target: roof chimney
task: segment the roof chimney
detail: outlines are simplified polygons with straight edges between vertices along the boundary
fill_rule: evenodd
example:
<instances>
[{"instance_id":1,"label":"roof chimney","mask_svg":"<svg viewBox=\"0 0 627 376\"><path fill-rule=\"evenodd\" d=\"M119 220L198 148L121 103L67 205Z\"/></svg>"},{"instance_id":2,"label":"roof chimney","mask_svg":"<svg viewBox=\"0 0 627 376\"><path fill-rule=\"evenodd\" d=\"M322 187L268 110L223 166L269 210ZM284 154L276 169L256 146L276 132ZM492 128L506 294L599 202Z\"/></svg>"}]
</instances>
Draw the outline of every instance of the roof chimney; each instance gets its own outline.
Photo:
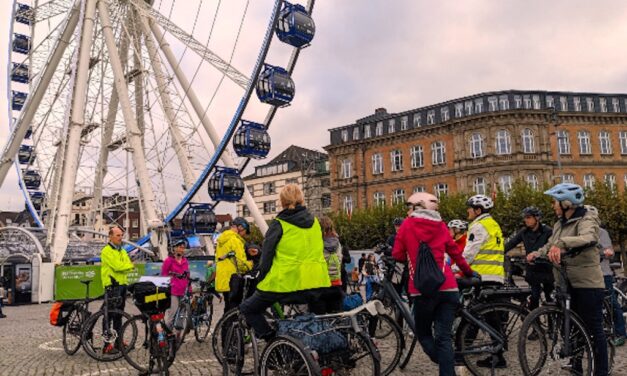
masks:
<instances>
[{"instance_id":1,"label":"roof chimney","mask_svg":"<svg viewBox=\"0 0 627 376\"><path fill-rule=\"evenodd\" d=\"M387 112L386 108L381 107L376 109L375 110L375 114L387 114Z\"/></svg>"}]
</instances>

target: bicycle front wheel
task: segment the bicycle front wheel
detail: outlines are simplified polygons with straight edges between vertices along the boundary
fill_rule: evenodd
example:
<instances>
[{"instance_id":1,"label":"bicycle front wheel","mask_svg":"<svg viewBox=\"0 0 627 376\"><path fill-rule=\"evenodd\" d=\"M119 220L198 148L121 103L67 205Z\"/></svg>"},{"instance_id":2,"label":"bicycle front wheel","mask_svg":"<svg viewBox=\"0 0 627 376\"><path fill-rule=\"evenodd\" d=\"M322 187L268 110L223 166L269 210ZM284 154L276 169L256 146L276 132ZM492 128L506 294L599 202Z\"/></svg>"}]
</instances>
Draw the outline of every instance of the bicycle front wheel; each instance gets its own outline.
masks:
<instances>
[{"instance_id":1,"label":"bicycle front wheel","mask_svg":"<svg viewBox=\"0 0 627 376\"><path fill-rule=\"evenodd\" d=\"M277 336L266 347L261 356L261 376L279 376L283 375L304 376L309 376L320 375L321 372L316 361L312 357L311 352L306 349L301 342L288 336Z\"/></svg>"},{"instance_id":2,"label":"bicycle front wheel","mask_svg":"<svg viewBox=\"0 0 627 376\"><path fill-rule=\"evenodd\" d=\"M225 345L228 330L237 319L239 312L238 308L233 308L225 313L220 319L217 323L212 336L212 347L215 357L221 365L223 361L223 353L222 351Z\"/></svg>"},{"instance_id":3,"label":"bicycle front wheel","mask_svg":"<svg viewBox=\"0 0 627 376\"><path fill-rule=\"evenodd\" d=\"M105 320L104 311L99 311L93 314L87 321L84 326L81 336L81 341L83 348L87 354L95 360L107 362L117 360L123 357L118 339L121 332L121 328L126 321L131 320L131 315L123 311L111 308L108 312L108 320ZM137 332L137 329L134 325L132 329L135 336Z\"/></svg>"},{"instance_id":4,"label":"bicycle front wheel","mask_svg":"<svg viewBox=\"0 0 627 376\"><path fill-rule=\"evenodd\" d=\"M565 315L563 310L556 306L543 306L531 312L524 321L521 330L518 343L518 353L524 376L563 374L594 375L594 356L592 342L582 321L574 312L570 312L570 328L569 333L565 333L564 322ZM569 341L570 351L566 352L566 341Z\"/></svg>"},{"instance_id":5,"label":"bicycle front wheel","mask_svg":"<svg viewBox=\"0 0 627 376\"><path fill-rule=\"evenodd\" d=\"M391 374L394 369L398 366L401 356L405 349L405 341L400 328L396 322L389 315L368 316L368 333L375 343L380 355L380 361L381 375L385 376Z\"/></svg>"},{"instance_id":6,"label":"bicycle front wheel","mask_svg":"<svg viewBox=\"0 0 627 376\"><path fill-rule=\"evenodd\" d=\"M209 300L211 296L207 296L203 299L203 303L197 309L194 319L195 321L194 332L196 340L200 343L203 343L209 335L211 328L211 324L213 316L213 304Z\"/></svg>"},{"instance_id":7,"label":"bicycle front wheel","mask_svg":"<svg viewBox=\"0 0 627 376\"><path fill-rule=\"evenodd\" d=\"M120 337L124 345L122 353L126 361L134 368L143 373L148 372L150 358L151 336L148 320L144 315L137 315L123 324Z\"/></svg>"},{"instance_id":8,"label":"bicycle front wheel","mask_svg":"<svg viewBox=\"0 0 627 376\"><path fill-rule=\"evenodd\" d=\"M69 314L66 322L63 328L63 337L62 341L64 350L68 355L72 355L77 352L81 345L81 334L83 326L89 316L89 312L81 307L72 310Z\"/></svg>"}]
</instances>

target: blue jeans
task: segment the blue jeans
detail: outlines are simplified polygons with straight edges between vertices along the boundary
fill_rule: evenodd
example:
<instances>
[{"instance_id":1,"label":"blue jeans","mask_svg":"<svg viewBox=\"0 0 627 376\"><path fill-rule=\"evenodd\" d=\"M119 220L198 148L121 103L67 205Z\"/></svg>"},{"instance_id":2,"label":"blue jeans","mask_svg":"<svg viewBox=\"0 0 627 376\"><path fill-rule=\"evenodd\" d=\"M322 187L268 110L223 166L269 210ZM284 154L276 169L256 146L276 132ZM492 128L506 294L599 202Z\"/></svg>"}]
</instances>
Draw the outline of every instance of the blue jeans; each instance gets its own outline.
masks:
<instances>
[{"instance_id":1,"label":"blue jeans","mask_svg":"<svg viewBox=\"0 0 627 376\"><path fill-rule=\"evenodd\" d=\"M454 376L454 352L452 340L452 328L456 310L459 300L459 294L455 291L441 292L434 298L427 298L420 296L414 297L414 318L416 325L418 340L423 350L433 362L439 365L439 376Z\"/></svg>"},{"instance_id":2,"label":"blue jeans","mask_svg":"<svg viewBox=\"0 0 627 376\"><path fill-rule=\"evenodd\" d=\"M627 337L625 321L623 314L622 309L617 300L616 294L613 289L614 277L610 275L604 277L604 279L607 292L611 295L611 301L614 313L614 329L617 336Z\"/></svg>"}]
</instances>

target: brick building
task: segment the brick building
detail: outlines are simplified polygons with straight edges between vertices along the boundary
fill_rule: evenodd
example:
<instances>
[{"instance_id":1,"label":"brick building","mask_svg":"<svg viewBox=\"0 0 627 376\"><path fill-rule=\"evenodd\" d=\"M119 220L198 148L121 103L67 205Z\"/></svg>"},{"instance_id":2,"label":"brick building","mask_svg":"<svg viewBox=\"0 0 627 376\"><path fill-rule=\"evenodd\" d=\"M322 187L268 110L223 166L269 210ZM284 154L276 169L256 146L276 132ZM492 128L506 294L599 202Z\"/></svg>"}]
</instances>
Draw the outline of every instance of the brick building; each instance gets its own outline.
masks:
<instances>
[{"instance_id":1,"label":"brick building","mask_svg":"<svg viewBox=\"0 0 627 376\"><path fill-rule=\"evenodd\" d=\"M360 207L402 201L415 191L426 191L438 194L460 191L486 193L496 188L507 191L516 179L522 179L535 187L567 180L590 188L599 178L622 190L627 183L627 95L536 91L519 91L511 90L478 94L433 105L393 114L382 108L352 124L330 129L330 144L324 148L329 154L333 209Z\"/></svg>"}]
</instances>

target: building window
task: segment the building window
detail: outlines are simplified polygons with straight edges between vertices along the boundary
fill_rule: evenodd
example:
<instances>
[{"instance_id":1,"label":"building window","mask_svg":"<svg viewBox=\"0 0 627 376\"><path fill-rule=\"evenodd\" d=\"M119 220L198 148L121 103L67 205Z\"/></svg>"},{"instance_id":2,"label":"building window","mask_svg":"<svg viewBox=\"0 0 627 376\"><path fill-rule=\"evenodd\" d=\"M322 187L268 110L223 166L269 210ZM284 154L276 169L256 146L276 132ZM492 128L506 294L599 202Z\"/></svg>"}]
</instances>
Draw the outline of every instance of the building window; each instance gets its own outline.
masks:
<instances>
[{"instance_id":1,"label":"building window","mask_svg":"<svg viewBox=\"0 0 627 376\"><path fill-rule=\"evenodd\" d=\"M524 108L526 109L530 109L532 108L532 104L530 95L525 95L523 96L523 100Z\"/></svg>"},{"instance_id":2,"label":"building window","mask_svg":"<svg viewBox=\"0 0 627 376\"><path fill-rule=\"evenodd\" d=\"M561 182L564 183L574 183L574 175L572 174L563 174L561 177Z\"/></svg>"},{"instance_id":3,"label":"building window","mask_svg":"<svg viewBox=\"0 0 627 376\"><path fill-rule=\"evenodd\" d=\"M590 189L594 188L595 178L593 174L585 174L583 178L584 188Z\"/></svg>"},{"instance_id":4,"label":"building window","mask_svg":"<svg viewBox=\"0 0 627 376\"><path fill-rule=\"evenodd\" d=\"M298 178L289 178L291 179L286 179L285 185L289 184L298 184Z\"/></svg>"},{"instance_id":5,"label":"building window","mask_svg":"<svg viewBox=\"0 0 627 376\"><path fill-rule=\"evenodd\" d=\"M480 99L475 99L475 114L479 114L483 112L483 98L478 98Z\"/></svg>"},{"instance_id":6,"label":"building window","mask_svg":"<svg viewBox=\"0 0 627 376\"><path fill-rule=\"evenodd\" d=\"M498 110L498 106L497 97L495 96L489 96L488 99L489 111L496 111Z\"/></svg>"},{"instance_id":7,"label":"building window","mask_svg":"<svg viewBox=\"0 0 627 376\"><path fill-rule=\"evenodd\" d=\"M565 112L568 111L568 104L567 97L563 96L561 96L560 99L560 107L561 111Z\"/></svg>"},{"instance_id":8,"label":"building window","mask_svg":"<svg viewBox=\"0 0 627 376\"><path fill-rule=\"evenodd\" d=\"M247 188L252 197L254 197L255 196L254 185L248 185Z\"/></svg>"},{"instance_id":9,"label":"building window","mask_svg":"<svg viewBox=\"0 0 627 376\"><path fill-rule=\"evenodd\" d=\"M425 187L423 186L415 186L413 189L413 193L425 192Z\"/></svg>"},{"instance_id":10,"label":"building window","mask_svg":"<svg viewBox=\"0 0 627 376\"><path fill-rule=\"evenodd\" d=\"M359 140L360 136L360 132L358 127L355 127L353 130L353 141L355 141Z\"/></svg>"},{"instance_id":11,"label":"building window","mask_svg":"<svg viewBox=\"0 0 627 376\"><path fill-rule=\"evenodd\" d=\"M401 171L403 170L403 166L402 151L398 150L394 150L390 153L391 161L391 170L394 171Z\"/></svg>"},{"instance_id":12,"label":"building window","mask_svg":"<svg viewBox=\"0 0 627 376\"><path fill-rule=\"evenodd\" d=\"M134 228L138 228L139 226L139 220L137 219L133 219L132 222L132 227Z\"/></svg>"},{"instance_id":13,"label":"building window","mask_svg":"<svg viewBox=\"0 0 627 376\"><path fill-rule=\"evenodd\" d=\"M323 209L326 209L331 207L331 194L329 193L325 193L321 195L321 205Z\"/></svg>"},{"instance_id":14,"label":"building window","mask_svg":"<svg viewBox=\"0 0 627 376\"><path fill-rule=\"evenodd\" d=\"M600 150L602 155L608 155L612 154L611 140L610 133L606 131L601 131L599 134Z\"/></svg>"},{"instance_id":15,"label":"building window","mask_svg":"<svg viewBox=\"0 0 627 376\"><path fill-rule=\"evenodd\" d=\"M348 130L342 130L341 133L341 138L343 142L347 142L348 140Z\"/></svg>"},{"instance_id":16,"label":"building window","mask_svg":"<svg viewBox=\"0 0 627 376\"><path fill-rule=\"evenodd\" d=\"M621 152L621 155L627 155L627 131L621 131L620 133L619 131L619 136Z\"/></svg>"},{"instance_id":17,"label":"building window","mask_svg":"<svg viewBox=\"0 0 627 376\"><path fill-rule=\"evenodd\" d=\"M471 101L466 101L464 105L465 109L465 113L468 117L469 116L473 114L473 102Z\"/></svg>"},{"instance_id":18,"label":"building window","mask_svg":"<svg viewBox=\"0 0 627 376\"><path fill-rule=\"evenodd\" d=\"M382 136L383 134L383 122L378 122L376 123L375 132L375 136Z\"/></svg>"},{"instance_id":19,"label":"building window","mask_svg":"<svg viewBox=\"0 0 627 376\"><path fill-rule=\"evenodd\" d=\"M599 98L600 110L602 112L607 112L607 102L606 98Z\"/></svg>"},{"instance_id":20,"label":"building window","mask_svg":"<svg viewBox=\"0 0 627 376\"><path fill-rule=\"evenodd\" d=\"M537 110L541 108L540 96L538 95L534 95L532 96L533 104L533 108Z\"/></svg>"},{"instance_id":21,"label":"building window","mask_svg":"<svg viewBox=\"0 0 627 376\"><path fill-rule=\"evenodd\" d=\"M612 102L613 112L617 112L616 113L620 112L620 102L618 98L612 98Z\"/></svg>"},{"instance_id":22,"label":"building window","mask_svg":"<svg viewBox=\"0 0 627 376\"><path fill-rule=\"evenodd\" d=\"M275 213L276 211L276 202L274 201L266 201L268 202L264 202L263 205L264 214Z\"/></svg>"},{"instance_id":23,"label":"building window","mask_svg":"<svg viewBox=\"0 0 627 376\"><path fill-rule=\"evenodd\" d=\"M434 186L434 192L436 196L440 197L443 195L447 195L448 191L448 185L445 183L439 183L435 185Z\"/></svg>"},{"instance_id":24,"label":"building window","mask_svg":"<svg viewBox=\"0 0 627 376\"><path fill-rule=\"evenodd\" d=\"M415 113L413 116L413 123L414 127L420 127L421 125L421 114L419 113Z\"/></svg>"},{"instance_id":25,"label":"building window","mask_svg":"<svg viewBox=\"0 0 627 376\"><path fill-rule=\"evenodd\" d=\"M532 189L537 190L539 185L537 175L533 174L529 174L528 176L527 174L526 181L527 183Z\"/></svg>"},{"instance_id":26,"label":"building window","mask_svg":"<svg viewBox=\"0 0 627 376\"><path fill-rule=\"evenodd\" d=\"M392 198L392 202L393 204L404 203L405 201L405 193L404 189L397 189L393 191Z\"/></svg>"},{"instance_id":27,"label":"building window","mask_svg":"<svg viewBox=\"0 0 627 376\"><path fill-rule=\"evenodd\" d=\"M484 156L484 141L482 135L479 133L474 133L471 135L470 142L470 154L471 158L480 158Z\"/></svg>"},{"instance_id":28,"label":"building window","mask_svg":"<svg viewBox=\"0 0 627 376\"><path fill-rule=\"evenodd\" d=\"M352 176L352 163L350 160L346 159L342 161L341 170L341 175L343 179L350 179Z\"/></svg>"},{"instance_id":29,"label":"building window","mask_svg":"<svg viewBox=\"0 0 627 376\"><path fill-rule=\"evenodd\" d=\"M390 133L390 134L395 132L395 121L394 119L390 119L388 122L388 133Z\"/></svg>"},{"instance_id":30,"label":"building window","mask_svg":"<svg viewBox=\"0 0 627 376\"><path fill-rule=\"evenodd\" d=\"M321 186L324 187L330 187L330 179L328 178L323 178L325 179L321 179Z\"/></svg>"},{"instance_id":31,"label":"building window","mask_svg":"<svg viewBox=\"0 0 627 376\"><path fill-rule=\"evenodd\" d=\"M552 96L547 95L545 99L546 103L546 107L549 108L554 108L555 104L554 101L554 97Z\"/></svg>"},{"instance_id":32,"label":"building window","mask_svg":"<svg viewBox=\"0 0 627 376\"><path fill-rule=\"evenodd\" d=\"M435 123L435 111L433 110L429 110L427 113L427 125L431 125Z\"/></svg>"},{"instance_id":33,"label":"building window","mask_svg":"<svg viewBox=\"0 0 627 376\"><path fill-rule=\"evenodd\" d=\"M525 128L522 133L523 154L524 153L530 154L535 153L535 142L534 134L532 130L528 128Z\"/></svg>"},{"instance_id":34,"label":"building window","mask_svg":"<svg viewBox=\"0 0 627 376\"><path fill-rule=\"evenodd\" d=\"M264 195L268 195L276 193L275 192L275 186L274 182L263 183L263 191Z\"/></svg>"},{"instance_id":35,"label":"building window","mask_svg":"<svg viewBox=\"0 0 627 376\"><path fill-rule=\"evenodd\" d=\"M408 116L402 116L400 122L401 131L409 129L408 128Z\"/></svg>"},{"instance_id":36,"label":"building window","mask_svg":"<svg viewBox=\"0 0 627 376\"><path fill-rule=\"evenodd\" d=\"M242 216L245 217L250 217L250 211L246 205L243 205L242 208Z\"/></svg>"},{"instance_id":37,"label":"building window","mask_svg":"<svg viewBox=\"0 0 627 376\"><path fill-rule=\"evenodd\" d=\"M459 103L455 104L455 117L457 118L461 118L463 115L464 107L463 103Z\"/></svg>"},{"instance_id":38,"label":"building window","mask_svg":"<svg viewBox=\"0 0 627 376\"><path fill-rule=\"evenodd\" d=\"M348 195L344 197L343 202L343 210L347 213L352 213L353 209L353 201L352 196Z\"/></svg>"},{"instance_id":39,"label":"building window","mask_svg":"<svg viewBox=\"0 0 627 376\"><path fill-rule=\"evenodd\" d=\"M581 101L579 97L573 97L574 111L581 111Z\"/></svg>"},{"instance_id":40,"label":"building window","mask_svg":"<svg viewBox=\"0 0 627 376\"><path fill-rule=\"evenodd\" d=\"M569 137L569 133L565 130L561 130L557 132L558 150L559 154L562 155L566 155L571 154Z\"/></svg>"},{"instance_id":41,"label":"building window","mask_svg":"<svg viewBox=\"0 0 627 376\"><path fill-rule=\"evenodd\" d=\"M515 109L520 109L522 106L522 97L519 95L515 95L514 97L514 101Z\"/></svg>"},{"instance_id":42,"label":"building window","mask_svg":"<svg viewBox=\"0 0 627 376\"><path fill-rule=\"evenodd\" d=\"M501 175L498 180L499 180L499 186L500 190L504 193L509 193L512 187L512 182L513 180L511 175Z\"/></svg>"},{"instance_id":43,"label":"building window","mask_svg":"<svg viewBox=\"0 0 627 376\"><path fill-rule=\"evenodd\" d=\"M442 122L448 121L449 119L449 109L448 107L445 107L441 108L441 118Z\"/></svg>"},{"instance_id":44,"label":"building window","mask_svg":"<svg viewBox=\"0 0 627 376\"><path fill-rule=\"evenodd\" d=\"M499 106L501 110L509 110L509 100L507 95L501 95L499 98Z\"/></svg>"},{"instance_id":45,"label":"building window","mask_svg":"<svg viewBox=\"0 0 627 376\"><path fill-rule=\"evenodd\" d=\"M616 175L614 174L605 174L604 178L605 182L605 183L611 190L615 190L616 186Z\"/></svg>"},{"instance_id":46,"label":"building window","mask_svg":"<svg viewBox=\"0 0 627 376\"><path fill-rule=\"evenodd\" d=\"M371 136L371 128L370 124L369 124L365 126L364 131L364 138L370 138Z\"/></svg>"},{"instance_id":47,"label":"building window","mask_svg":"<svg viewBox=\"0 0 627 376\"><path fill-rule=\"evenodd\" d=\"M511 137L509 131L505 130L499 130L496 134L496 154L500 155L511 154Z\"/></svg>"},{"instance_id":48,"label":"building window","mask_svg":"<svg viewBox=\"0 0 627 376\"><path fill-rule=\"evenodd\" d=\"M440 165L445 164L445 146L444 142L440 141L437 141L431 144L432 157L431 155L432 161L432 165Z\"/></svg>"},{"instance_id":49,"label":"building window","mask_svg":"<svg viewBox=\"0 0 627 376\"><path fill-rule=\"evenodd\" d=\"M594 102L593 98L587 97L586 100L587 111L590 112L594 112Z\"/></svg>"},{"instance_id":50,"label":"building window","mask_svg":"<svg viewBox=\"0 0 627 376\"><path fill-rule=\"evenodd\" d=\"M375 192L374 195L374 204L378 206L385 206L385 196L384 192Z\"/></svg>"},{"instance_id":51,"label":"building window","mask_svg":"<svg viewBox=\"0 0 627 376\"><path fill-rule=\"evenodd\" d=\"M410 148L410 152L411 166L413 168L420 168L424 166L424 157L423 148L421 145L417 145Z\"/></svg>"},{"instance_id":52,"label":"building window","mask_svg":"<svg viewBox=\"0 0 627 376\"><path fill-rule=\"evenodd\" d=\"M372 171L373 175L380 174L384 173L383 164L383 159L381 153L377 153L372 155Z\"/></svg>"},{"instance_id":53,"label":"building window","mask_svg":"<svg viewBox=\"0 0 627 376\"><path fill-rule=\"evenodd\" d=\"M591 154L590 133L586 131L579 131L578 133L579 151L580 155L587 155Z\"/></svg>"},{"instance_id":54,"label":"building window","mask_svg":"<svg viewBox=\"0 0 627 376\"><path fill-rule=\"evenodd\" d=\"M476 194L480 194L485 195L486 193L486 186L487 186L485 178L481 177L476 177L473 183L473 190Z\"/></svg>"}]
</instances>

